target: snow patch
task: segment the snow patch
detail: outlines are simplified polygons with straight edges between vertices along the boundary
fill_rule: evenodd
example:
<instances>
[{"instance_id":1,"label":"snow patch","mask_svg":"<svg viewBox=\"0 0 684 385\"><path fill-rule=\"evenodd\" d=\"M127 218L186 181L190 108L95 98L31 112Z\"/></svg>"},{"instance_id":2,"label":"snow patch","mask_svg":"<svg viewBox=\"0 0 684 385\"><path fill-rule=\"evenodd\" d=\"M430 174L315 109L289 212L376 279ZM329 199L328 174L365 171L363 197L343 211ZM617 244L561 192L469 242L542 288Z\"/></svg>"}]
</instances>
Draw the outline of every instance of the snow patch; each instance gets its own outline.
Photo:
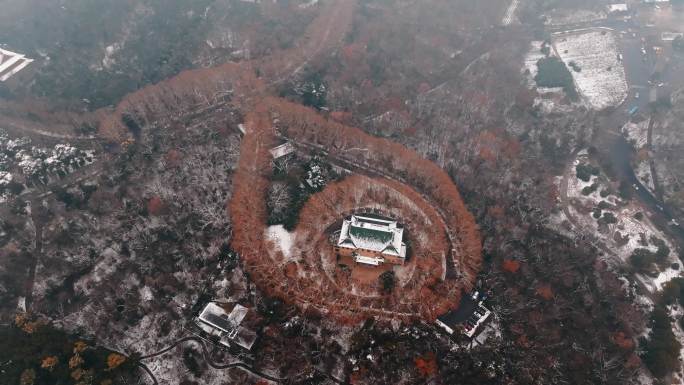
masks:
<instances>
[{"instance_id":1,"label":"snow patch","mask_svg":"<svg viewBox=\"0 0 684 385\"><path fill-rule=\"evenodd\" d=\"M623 126L622 131L628 138L630 140L635 142L635 148L639 149L647 145L648 133L648 127L649 123L648 119L638 123L629 122Z\"/></svg>"},{"instance_id":2,"label":"snow patch","mask_svg":"<svg viewBox=\"0 0 684 385\"><path fill-rule=\"evenodd\" d=\"M652 194L655 190L654 181L651 174L650 163L646 160L638 163L635 169L635 174L639 180Z\"/></svg>"},{"instance_id":3,"label":"snow patch","mask_svg":"<svg viewBox=\"0 0 684 385\"><path fill-rule=\"evenodd\" d=\"M554 37L554 47L561 60L569 67L579 91L593 109L599 110L618 105L624 101L629 91L624 68L622 64L618 59L618 47L614 34L606 30L580 33L566 34ZM573 66L578 67L580 71L572 70Z\"/></svg>"},{"instance_id":4,"label":"snow patch","mask_svg":"<svg viewBox=\"0 0 684 385\"><path fill-rule=\"evenodd\" d=\"M575 9L571 10L557 10L546 16L545 24L548 25L555 26L585 23L606 19L607 17L606 12L598 12L590 10Z\"/></svg>"},{"instance_id":5,"label":"snow patch","mask_svg":"<svg viewBox=\"0 0 684 385\"><path fill-rule=\"evenodd\" d=\"M681 276L681 269L675 270L670 267L665 270L661 272L657 277L651 280L652 287L658 290L662 290L664 284L668 282L673 279Z\"/></svg>"},{"instance_id":6,"label":"snow patch","mask_svg":"<svg viewBox=\"0 0 684 385\"><path fill-rule=\"evenodd\" d=\"M286 230L283 225L275 225L267 228L266 231L266 235L267 239L271 240L282 253L285 258L290 259L292 256L292 248L294 241L294 233L291 233Z\"/></svg>"}]
</instances>

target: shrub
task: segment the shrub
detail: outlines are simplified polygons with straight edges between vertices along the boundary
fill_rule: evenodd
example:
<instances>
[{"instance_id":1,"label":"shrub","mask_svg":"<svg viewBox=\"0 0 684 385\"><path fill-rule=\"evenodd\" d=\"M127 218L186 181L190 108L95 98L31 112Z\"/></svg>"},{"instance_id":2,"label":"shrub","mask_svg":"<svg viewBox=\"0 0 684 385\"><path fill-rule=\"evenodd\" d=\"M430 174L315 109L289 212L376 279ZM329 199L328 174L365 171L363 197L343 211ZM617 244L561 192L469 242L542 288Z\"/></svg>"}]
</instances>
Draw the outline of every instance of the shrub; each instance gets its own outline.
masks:
<instances>
[{"instance_id":1,"label":"shrub","mask_svg":"<svg viewBox=\"0 0 684 385\"><path fill-rule=\"evenodd\" d=\"M581 68L576 62L572 61L569 64L570 67L576 72L581 72L582 69Z\"/></svg>"},{"instance_id":2,"label":"shrub","mask_svg":"<svg viewBox=\"0 0 684 385\"><path fill-rule=\"evenodd\" d=\"M394 271L390 270L381 274L379 278L383 292L388 293L392 292L396 284L395 280L395 276Z\"/></svg>"},{"instance_id":3,"label":"shrub","mask_svg":"<svg viewBox=\"0 0 684 385\"><path fill-rule=\"evenodd\" d=\"M680 36L680 37L675 38L672 43L674 49L681 52L684 52L684 38ZM680 3L683 1L679 1Z\"/></svg>"},{"instance_id":4,"label":"shrub","mask_svg":"<svg viewBox=\"0 0 684 385\"><path fill-rule=\"evenodd\" d=\"M668 304L673 304L677 302L681 303L684 302L684 279L680 278L675 278L664 284L661 296L663 303Z\"/></svg>"},{"instance_id":5,"label":"shrub","mask_svg":"<svg viewBox=\"0 0 684 385\"><path fill-rule=\"evenodd\" d=\"M657 251L655 253L655 257L658 262L663 262L669 257L670 253L670 249L663 240L653 236L650 238L650 242L657 247Z\"/></svg>"},{"instance_id":6,"label":"shrub","mask_svg":"<svg viewBox=\"0 0 684 385\"><path fill-rule=\"evenodd\" d=\"M619 196L623 199L627 200L631 198L632 194L631 186L627 182L623 181L621 181L619 187Z\"/></svg>"},{"instance_id":7,"label":"shrub","mask_svg":"<svg viewBox=\"0 0 684 385\"><path fill-rule=\"evenodd\" d=\"M577 178L585 182L589 182L591 178L592 174L591 173L591 169L586 165L582 164L578 164L576 167L576 172Z\"/></svg>"},{"instance_id":8,"label":"shrub","mask_svg":"<svg viewBox=\"0 0 684 385\"><path fill-rule=\"evenodd\" d=\"M608 224L613 224L617 223L617 219L613 213L607 212L605 214L604 212L603 218L604 222Z\"/></svg>"},{"instance_id":9,"label":"shrub","mask_svg":"<svg viewBox=\"0 0 684 385\"><path fill-rule=\"evenodd\" d=\"M639 271L643 271L649 269L655 261L655 255L647 249L639 248L635 249L629 259L632 266Z\"/></svg>"},{"instance_id":10,"label":"shrub","mask_svg":"<svg viewBox=\"0 0 684 385\"><path fill-rule=\"evenodd\" d=\"M660 305L656 306L651 316L651 325L652 329L646 347L645 352L642 357L646 365L655 377L662 378L679 368L679 354L681 346L672 330L671 321L665 306Z\"/></svg>"},{"instance_id":11,"label":"shrub","mask_svg":"<svg viewBox=\"0 0 684 385\"><path fill-rule=\"evenodd\" d=\"M544 44L541 48L541 53L548 57L550 53L550 47L548 45Z\"/></svg>"},{"instance_id":12,"label":"shrub","mask_svg":"<svg viewBox=\"0 0 684 385\"><path fill-rule=\"evenodd\" d=\"M599 187L598 183L593 183L592 185L584 187L582 190L582 194L586 196L590 195L596 191L597 191L598 187Z\"/></svg>"},{"instance_id":13,"label":"shrub","mask_svg":"<svg viewBox=\"0 0 684 385\"><path fill-rule=\"evenodd\" d=\"M110 369L114 369L118 367L123 364L126 360L126 357L120 354L116 353L110 353L107 357L107 367Z\"/></svg>"}]
</instances>

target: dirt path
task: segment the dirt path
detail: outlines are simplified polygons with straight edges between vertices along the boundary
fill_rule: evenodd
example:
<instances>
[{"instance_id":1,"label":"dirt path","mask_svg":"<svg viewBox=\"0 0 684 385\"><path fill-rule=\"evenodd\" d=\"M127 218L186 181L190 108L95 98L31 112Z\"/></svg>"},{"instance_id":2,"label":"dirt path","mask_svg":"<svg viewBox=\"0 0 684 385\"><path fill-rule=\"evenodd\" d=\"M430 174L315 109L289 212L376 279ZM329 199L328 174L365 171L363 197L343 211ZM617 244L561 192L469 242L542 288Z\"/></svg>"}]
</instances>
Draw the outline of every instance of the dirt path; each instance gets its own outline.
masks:
<instances>
[{"instance_id":1,"label":"dirt path","mask_svg":"<svg viewBox=\"0 0 684 385\"><path fill-rule=\"evenodd\" d=\"M265 67L267 73L271 71L276 74L267 85L276 85L296 75L304 69L312 59L316 57L324 51L331 50L337 45L342 42L352 22L353 12L356 5L356 0L338 0L327 4L326 8L318 18L312 22L304 36L304 41L296 44L294 48L278 53L267 59L267 62L263 64L258 62L254 65ZM276 69L269 68L270 65L277 65ZM284 67L280 63L286 63Z\"/></svg>"},{"instance_id":2,"label":"dirt path","mask_svg":"<svg viewBox=\"0 0 684 385\"><path fill-rule=\"evenodd\" d=\"M80 142L85 142L97 140L97 137L93 136L79 136L62 134L48 131L43 127L18 119L11 119L0 115L1 119L1 127L7 131L18 136L25 135L33 135L61 141Z\"/></svg>"},{"instance_id":3,"label":"dirt path","mask_svg":"<svg viewBox=\"0 0 684 385\"><path fill-rule=\"evenodd\" d=\"M29 269L27 279L25 285L25 307L27 312L31 311L33 289L35 281L35 276L38 263L42 258L43 248L43 219L41 214L42 206L38 206L33 203L31 205L31 216L34 228L35 228L35 236L34 249L31 256L31 260L29 262Z\"/></svg>"}]
</instances>

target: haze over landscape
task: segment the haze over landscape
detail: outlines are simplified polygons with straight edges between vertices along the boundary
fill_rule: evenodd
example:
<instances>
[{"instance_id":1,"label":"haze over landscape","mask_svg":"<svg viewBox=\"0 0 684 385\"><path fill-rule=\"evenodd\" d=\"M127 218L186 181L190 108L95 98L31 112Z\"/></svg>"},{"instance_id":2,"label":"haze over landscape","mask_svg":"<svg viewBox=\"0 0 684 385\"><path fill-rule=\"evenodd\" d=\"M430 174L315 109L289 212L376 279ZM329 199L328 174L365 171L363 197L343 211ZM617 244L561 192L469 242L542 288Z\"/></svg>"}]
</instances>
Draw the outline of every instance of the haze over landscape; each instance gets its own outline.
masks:
<instances>
[{"instance_id":1,"label":"haze over landscape","mask_svg":"<svg viewBox=\"0 0 684 385\"><path fill-rule=\"evenodd\" d=\"M684 384L684 0L221 0L0 0L0 385L243 384L644 385Z\"/></svg>"}]
</instances>

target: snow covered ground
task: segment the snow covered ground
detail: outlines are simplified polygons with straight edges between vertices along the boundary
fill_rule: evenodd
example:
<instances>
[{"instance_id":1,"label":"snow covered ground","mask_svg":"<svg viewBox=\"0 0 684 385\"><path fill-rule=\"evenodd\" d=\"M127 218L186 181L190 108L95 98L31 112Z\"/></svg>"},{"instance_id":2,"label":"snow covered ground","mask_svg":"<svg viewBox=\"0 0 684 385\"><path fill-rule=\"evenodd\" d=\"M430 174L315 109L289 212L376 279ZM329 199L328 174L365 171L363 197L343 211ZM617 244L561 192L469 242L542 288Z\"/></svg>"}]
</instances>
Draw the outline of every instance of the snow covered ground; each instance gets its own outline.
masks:
<instances>
[{"instance_id":1,"label":"snow covered ground","mask_svg":"<svg viewBox=\"0 0 684 385\"><path fill-rule=\"evenodd\" d=\"M622 103L627 96L629 90L626 79L624 67L618 59L619 52L615 36L612 32L605 30L594 30L594 31L566 34L554 36L553 44L557 54L569 68L573 66L579 67L580 71L571 69L572 74L579 92L593 109L599 110Z\"/></svg>"},{"instance_id":2,"label":"snow covered ground","mask_svg":"<svg viewBox=\"0 0 684 385\"><path fill-rule=\"evenodd\" d=\"M311 7L315 5L320 1L318 0L311 0L305 3L299 4L299 8L303 9Z\"/></svg>"},{"instance_id":3,"label":"snow covered ground","mask_svg":"<svg viewBox=\"0 0 684 385\"><path fill-rule=\"evenodd\" d=\"M647 145L648 134L648 130L649 120L644 120L638 123L629 122L623 126L622 131L627 136L629 141L634 141L636 149L639 149Z\"/></svg>"},{"instance_id":4,"label":"snow covered ground","mask_svg":"<svg viewBox=\"0 0 684 385\"><path fill-rule=\"evenodd\" d=\"M529 71L529 76L528 80L531 86L535 86L534 79L538 72L537 62L545 57L545 54L541 52L544 42L542 41L532 41L530 44L529 50L525 57L522 71L525 72Z\"/></svg>"},{"instance_id":5,"label":"snow covered ground","mask_svg":"<svg viewBox=\"0 0 684 385\"><path fill-rule=\"evenodd\" d=\"M266 228L266 237L273 242L276 246L282 253L286 259L290 259L292 256L292 249L294 238L294 234L289 232L281 225L276 225Z\"/></svg>"},{"instance_id":6,"label":"snow covered ground","mask_svg":"<svg viewBox=\"0 0 684 385\"><path fill-rule=\"evenodd\" d=\"M670 259L672 263L678 262L674 246L668 240L665 234L658 230L640 206L633 202L623 200L614 194L614 187L602 176L592 176L588 183L576 177L575 165L589 162L585 155L580 155L573 165L573 170L568 181L567 197L570 203L568 209L578 226L575 230L598 237L599 241L616 254L622 262L627 262L636 248L643 248L655 252L658 248L650 241L653 237L663 240L671 250ZM666 268L655 278L643 276L644 284L654 290L660 289L661 285L672 277L679 275L679 270ZM615 223L602 224L592 215L601 203L604 207L601 211L602 218L611 213L616 219ZM567 219L561 211L551 222L557 224L562 223ZM585 196L582 192L583 189L594 184L598 185L594 192ZM600 196L603 190L612 192L604 197Z\"/></svg>"},{"instance_id":7,"label":"snow covered ground","mask_svg":"<svg viewBox=\"0 0 684 385\"><path fill-rule=\"evenodd\" d=\"M654 181L651 172L650 164L648 160L641 160L637 165L635 169L635 175L644 186L653 194L655 189Z\"/></svg>"},{"instance_id":8,"label":"snow covered ground","mask_svg":"<svg viewBox=\"0 0 684 385\"><path fill-rule=\"evenodd\" d=\"M605 12L600 12L589 10L555 10L546 15L545 25L556 26L583 23L606 19L607 16Z\"/></svg>"},{"instance_id":9,"label":"snow covered ground","mask_svg":"<svg viewBox=\"0 0 684 385\"><path fill-rule=\"evenodd\" d=\"M481 332L475 337L473 341L478 345L483 345L487 343L491 339L501 339L502 337L501 326L498 319L497 320L496 315L493 315L494 318L487 324L485 326Z\"/></svg>"}]
</instances>

